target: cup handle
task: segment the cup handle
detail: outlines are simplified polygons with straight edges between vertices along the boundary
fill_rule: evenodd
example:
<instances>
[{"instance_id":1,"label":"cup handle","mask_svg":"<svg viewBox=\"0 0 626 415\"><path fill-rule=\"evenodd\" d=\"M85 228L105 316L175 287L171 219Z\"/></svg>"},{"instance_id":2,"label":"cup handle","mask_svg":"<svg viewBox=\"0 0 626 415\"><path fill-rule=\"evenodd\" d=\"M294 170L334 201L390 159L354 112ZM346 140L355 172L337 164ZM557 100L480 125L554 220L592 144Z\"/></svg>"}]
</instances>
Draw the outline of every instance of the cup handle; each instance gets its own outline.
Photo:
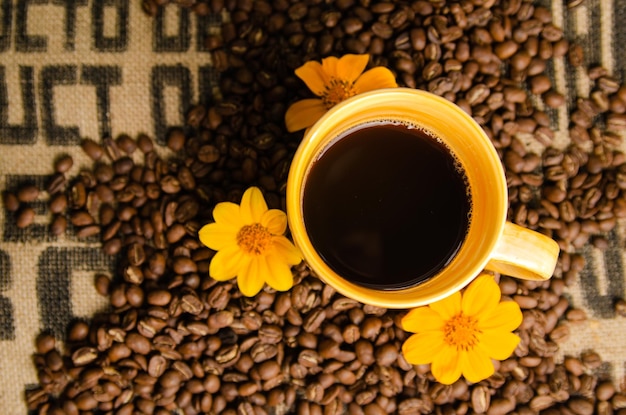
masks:
<instances>
[{"instance_id":1,"label":"cup handle","mask_svg":"<svg viewBox=\"0 0 626 415\"><path fill-rule=\"evenodd\" d=\"M559 246L555 241L547 236L507 221L501 236L485 268L489 270L522 279L540 281L549 279L553 274L559 255Z\"/></svg>"}]
</instances>

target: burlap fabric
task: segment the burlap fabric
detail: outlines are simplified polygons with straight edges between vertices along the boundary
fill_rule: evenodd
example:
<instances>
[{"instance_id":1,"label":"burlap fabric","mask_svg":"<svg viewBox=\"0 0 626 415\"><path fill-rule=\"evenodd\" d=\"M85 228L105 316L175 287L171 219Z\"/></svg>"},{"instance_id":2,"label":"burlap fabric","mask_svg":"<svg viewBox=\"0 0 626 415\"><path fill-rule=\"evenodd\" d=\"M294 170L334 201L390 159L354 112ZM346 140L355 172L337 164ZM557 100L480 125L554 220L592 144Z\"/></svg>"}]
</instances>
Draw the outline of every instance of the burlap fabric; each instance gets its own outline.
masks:
<instances>
[{"instance_id":1,"label":"burlap fabric","mask_svg":"<svg viewBox=\"0 0 626 415\"><path fill-rule=\"evenodd\" d=\"M175 6L165 7L154 19L145 15L138 1L120 0L86 0L75 2L2 0L1 4L0 61L0 190L13 190L26 183L34 183L43 188L53 171L53 162L61 154L72 154L75 162L70 175L89 165L90 161L79 147L80 140L88 137L94 139L126 133L132 136L145 132L163 146L164 133L169 127L183 124L184 110L193 103L210 101L216 80L210 57L200 40L205 32L217 29L223 16L199 17ZM49 331L61 339L69 322L76 318L88 318L106 306L107 300L96 293L93 284L94 273L111 269L112 260L101 253L97 239L86 242L70 236L52 237L48 229L50 214L45 206L46 194L32 204L37 213L35 224L25 229L17 229L14 214L0 208L0 414L25 414L24 390L38 381L32 359L35 338L42 331ZM615 315L612 300L625 296L624 251L625 228L623 224L609 235L610 247L601 251L589 245L581 250L587 261L578 281L567 290L573 306L586 311L588 319L573 328L571 338L561 347L560 356L577 355L588 349L597 350L604 362L600 370L623 388L626 369L626 319ZM558 90L568 96L587 96L589 85L583 69L592 64L600 64L620 80L626 73L626 10L621 0L588 0L573 9L567 9L562 0L541 2L553 11L555 24L566 30L566 36L584 46L585 64L576 71L566 74L564 61L557 61L550 73ZM568 111L565 106L558 113L556 146L567 146Z\"/></svg>"}]
</instances>

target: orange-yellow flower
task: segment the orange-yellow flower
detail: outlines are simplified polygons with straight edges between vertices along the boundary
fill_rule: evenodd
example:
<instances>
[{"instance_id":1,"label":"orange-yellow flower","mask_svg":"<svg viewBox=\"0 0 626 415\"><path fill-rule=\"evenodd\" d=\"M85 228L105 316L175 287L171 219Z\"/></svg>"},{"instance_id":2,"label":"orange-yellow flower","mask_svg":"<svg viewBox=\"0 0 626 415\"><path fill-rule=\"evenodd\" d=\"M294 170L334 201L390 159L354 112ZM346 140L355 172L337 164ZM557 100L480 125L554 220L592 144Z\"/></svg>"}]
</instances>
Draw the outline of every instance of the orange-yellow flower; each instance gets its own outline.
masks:
<instances>
[{"instance_id":1,"label":"orange-yellow flower","mask_svg":"<svg viewBox=\"0 0 626 415\"><path fill-rule=\"evenodd\" d=\"M512 333L522 322L522 314L518 305L513 301L500 302L501 292L492 276L484 274L475 279L462 294L457 292L448 297L426 306L411 310L402 320L402 325L405 330L416 333L407 339L402 348L405 359L412 364L431 364L431 372L438 381L444 384L453 384L462 375L470 382L478 382L491 376L494 372L492 359L501 360L507 359L514 351L520 340L518 336Z\"/></svg>"},{"instance_id":2,"label":"orange-yellow flower","mask_svg":"<svg viewBox=\"0 0 626 415\"><path fill-rule=\"evenodd\" d=\"M381 88L398 87L393 73L389 69L382 67L376 67L365 72L364 71L369 61L369 54L358 55L348 54L340 58L334 57L323 58L321 63L314 61L307 62L302 66L296 69L295 73L319 99L305 99L292 104L286 112L285 119L287 130L291 132L310 127L329 109L340 102L357 94Z\"/></svg>"},{"instance_id":3,"label":"orange-yellow flower","mask_svg":"<svg viewBox=\"0 0 626 415\"><path fill-rule=\"evenodd\" d=\"M237 283L241 293L247 296L254 296L260 291L265 283L276 290L283 291L289 290L293 285L293 277L290 267L301 262L301 253L284 235L287 228L286 214L282 210L268 208L261 192L257 187L251 187L244 192L240 205L230 202L217 203L213 211L214 222L206 225L199 230L200 241L210 248L217 251L209 266L209 273L212 278L222 281L237 277Z\"/></svg>"}]
</instances>

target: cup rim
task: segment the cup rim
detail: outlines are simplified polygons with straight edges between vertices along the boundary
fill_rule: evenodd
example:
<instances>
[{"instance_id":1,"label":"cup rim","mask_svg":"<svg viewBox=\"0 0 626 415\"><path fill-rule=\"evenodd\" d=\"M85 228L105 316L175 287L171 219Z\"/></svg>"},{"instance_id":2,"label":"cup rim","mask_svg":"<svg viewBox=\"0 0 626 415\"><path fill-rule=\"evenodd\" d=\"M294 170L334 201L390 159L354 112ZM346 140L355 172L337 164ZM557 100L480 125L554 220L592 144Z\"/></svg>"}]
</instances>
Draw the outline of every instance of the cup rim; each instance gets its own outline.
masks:
<instances>
[{"instance_id":1,"label":"cup rim","mask_svg":"<svg viewBox=\"0 0 626 415\"><path fill-rule=\"evenodd\" d=\"M500 159L488 136L475 120L455 104L441 97L426 91L401 87L380 89L363 93L350 98L338 104L325 113L314 125L307 130L293 157L288 176L286 191L286 211L292 238L301 251L305 260L311 269L318 277L344 295L364 303L387 308L410 308L431 303L445 297L467 285L485 266L504 228L508 206L506 181ZM442 272L417 285L397 290L376 290L352 283L337 275L318 255L307 235L302 212L301 200L307 172L314 161L315 156L336 137L326 137L325 133L336 120L341 120L358 110L401 100L408 100L415 104L407 118L417 117L419 112L418 105L426 103L446 111L451 111L450 116L468 128L467 134L477 140L474 144L482 150L481 156L487 160L490 168L489 184L501 197L497 200L490 201L490 215L488 219L489 233L490 237L480 241L480 254L473 258L465 251L464 256L472 259L472 266L466 266L466 273L445 284L445 290L434 290L434 281ZM443 270L448 269L464 249L464 241L458 254ZM467 235L475 235L479 232L471 225ZM346 124L340 131L345 131L351 127ZM378 99L382 100L379 104L373 103ZM353 125L365 122L355 121ZM443 283L438 279L437 284Z\"/></svg>"}]
</instances>

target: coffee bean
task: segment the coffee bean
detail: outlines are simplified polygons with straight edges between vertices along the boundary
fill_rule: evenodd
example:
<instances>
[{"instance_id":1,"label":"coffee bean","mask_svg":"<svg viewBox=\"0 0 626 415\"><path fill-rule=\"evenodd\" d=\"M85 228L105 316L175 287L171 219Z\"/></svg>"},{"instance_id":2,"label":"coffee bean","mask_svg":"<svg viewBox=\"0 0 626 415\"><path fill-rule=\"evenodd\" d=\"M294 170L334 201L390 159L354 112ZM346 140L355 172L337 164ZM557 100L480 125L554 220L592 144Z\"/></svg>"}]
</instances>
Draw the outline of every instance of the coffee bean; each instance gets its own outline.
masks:
<instances>
[{"instance_id":1,"label":"coffee bean","mask_svg":"<svg viewBox=\"0 0 626 415\"><path fill-rule=\"evenodd\" d=\"M79 210L72 213L70 217L70 222L75 226L85 226L93 224L95 220L94 219L88 212Z\"/></svg>"},{"instance_id":2,"label":"coffee bean","mask_svg":"<svg viewBox=\"0 0 626 415\"><path fill-rule=\"evenodd\" d=\"M155 290L148 293L146 299L149 305L153 305L160 306L164 306L170 303L172 297L171 294L168 290Z\"/></svg>"},{"instance_id":3,"label":"coffee bean","mask_svg":"<svg viewBox=\"0 0 626 415\"><path fill-rule=\"evenodd\" d=\"M3 194L3 202L4 206L7 211L14 212L18 210L20 205L20 203L17 196L13 193L6 191Z\"/></svg>"},{"instance_id":4,"label":"coffee bean","mask_svg":"<svg viewBox=\"0 0 626 415\"><path fill-rule=\"evenodd\" d=\"M20 188L17 192L17 199L21 202L33 202L38 198L39 194L39 188L34 185L27 185Z\"/></svg>"},{"instance_id":5,"label":"coffee bean","mask_svg":"<svg viewBox=\"0 0 626 415\"><path fill-rule=\"evenodd\" d=\"M565 103L565 99L563 95L553 90L549 90L542 95L542 97L544 101L547 106L553 108L557 108L561 106Z\"/></svg>"},{"instance_id":6,"label":"coffee bean","mask_svg":"<svg viewBox=\"0 0 626 415\"><path fill-rule=\"evenodd\" d=\"M98 160L104 155L104 151L101 145L97 143L91 139L84 139L81 144L83 150L90 158L94 160Z\"/></svg>"},{"instance_id":7,"label":"coffee bean","mask_svg":"<svg viewBox=\"0 0 626 415\"><path fill-rule=\"evenodd\" d=\"M566 316L567 320L573 323L577 323L585 321L587 318L585 311L581 309L570 309L566 314Z\"/></svg>"},{"instance_id":8,"label":"coffee bean","mask_svg":"<svg viewBox=\"0 0 626 415\"><path fill-rule=\"evenodd\" d=\"M33 208L29 206L21 207L17 213L16 224L18 228L25 228L31 225L34 221L36 213Z\"/></svg>"},{"instance_id":9,"label":"coffee bean","mask_svg":"<svg viewBox=\"0 0 626 415\"><path fill-rule=\"evenodd\" d=\"M78 395L75 399L76 407L82 411L88 411L94 409L98 406L98 401L94 397L91 391L85 391Z\"/></svg>"},{"instance_id":10,"label":"coffee bean","mask_svg":"<svg viewBox=\"0 0 626 415\"><path fill-rule=\"evenodd\" d=\"M143 355L147 355L151 350L152 346L149 340L143 336L137 333L129 333L125 339L125 343L131 350L135 352Z\"/></svg>"},{"instance_id":11,"label":"coffee bean","mask_svg":"<svg viewBox=\"0 0 626 415\"><path fill-rule=\"evenodd\" d=\"M36 347L37 353L44 355L50 352L55 349L56 345L56 339L51 334L43 333L37 337L36 342Z\"/></svg>"},{"instance_id":12,"label":"coffee bean","mask_svg":"<svg viewBox=\"0 0 626 415\"><path fill-rule=\"evenodd\" d=\"M587 400L583 398L571 398L567 404L568 408L578 415L590 415L594 413L594 407L592 403Z\"/></svg>"},{"instance_id":13,"label":"coffee bean","mask_svg":"<svg viewBox=\"0 0 626 415\"><path fill-rule=\"evenodd\" d=\"M303 327L305 331L310 332L315 332L320 326L325 319L326 315L325 310L321 308L316 308L307 314L307 315L303 322Z\"/></svg>"},{"instance_id":14,"label":"coffee bean","mask_svg":"<svg viewBox=\"0 0 626 415\"><path fill-rule=\"evenodd\" d=\"M486 413L490 406L491 399L491 395L488 388L482 385L478 385L472 389L471 396L471 401L473 409L477 413Z\"/></svg>"},{"instance_id":15,"label":"coffee bean","mask_svg":"<svg viewBox=\"0 0 626 415\"><path fill-rule=\"evenodd\" d=\"M167 137L167 146L173 151L179 151L183 148L186 139L184 134L181 129L176 128L169 131Z\"/></svg>"},{"instance_id":16,"label":"coffee bean","mask_svg":"<svg viewBox=\"0 0 626 415\"><path fill-rule=\"evenodd\" d=\"M489 415L502 415L511 412L515 407L515 401L508 399L495 399L491 401L491 404L486 413Z\"/></svg>"},{"instance_id":17,"label":"coffee bean","mask_svg":"<svg viewBox=\"0 0 626 415\"><path fill-rule=\"evenodd\" d=\"M390 344L385 344L376 349L375 354L375 358L378 365L385 366L391 366L392 362L393 364L397 358L398 354L398 350L394 345Z\"/></svg>"},{"instance_id":18,"label":"coffee bean","mask_svg":"<svg viewBox=\"0 0 626 415\"><path fill-rule=\"evenodd\" d=\"M95 278L95 284L96 290L99 294L103 296L107 296L109 294L110 286L111 282L109 276L108 276L104 274L97 274Z\"/></svg>"},{"instance_id":19,"label":"coffee bean","mask_svg":"<svg viewBox=\"0 0 626 415\"><path fill-rule=\"evenodd\" d=\"M54 163L54 168L57 173L65 173L69 171L73 165L73 158L69 155L63 155L56 159Z\"/></svg>"},{"instance_id":20,"label":"coffee bean","mask_svg":"<svg viewBox=\"0 0 626 415\"><path fill-rule=\"evenodd\" d=\"M376 403L369 403L371 404L367 404L364 408L364 414L367 415L382 415L387 413L383 408Z\"/></svg>"},{"instance_id":21,"label":"coffee bean","mask_svg":"<svg viewBox=\"0 0 626 415\"><path fill-rule=\"evenodd\" d=\"M59 215L54 215L50 225L50 230L51 234L57 236L65 233L67 228L67 220L65 216Z\"/></svg>"}]
</instances>

